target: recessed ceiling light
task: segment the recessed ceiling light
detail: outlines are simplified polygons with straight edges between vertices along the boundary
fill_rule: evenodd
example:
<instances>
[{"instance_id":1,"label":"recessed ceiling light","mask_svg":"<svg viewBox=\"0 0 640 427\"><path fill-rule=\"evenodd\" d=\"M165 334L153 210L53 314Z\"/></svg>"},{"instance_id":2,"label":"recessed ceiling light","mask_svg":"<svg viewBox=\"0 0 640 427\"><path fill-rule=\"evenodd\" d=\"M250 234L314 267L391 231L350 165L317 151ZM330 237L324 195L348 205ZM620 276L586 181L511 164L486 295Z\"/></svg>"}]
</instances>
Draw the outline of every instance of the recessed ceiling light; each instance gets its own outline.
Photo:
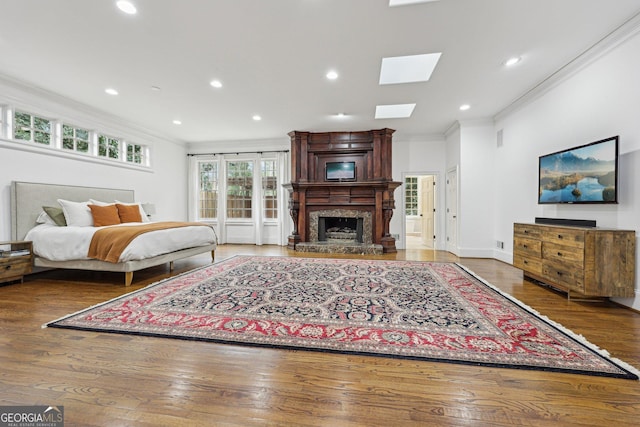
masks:
<instances>
[{"instance_id":1,"label":"recessed ceiling light","mask_svg":"<svg viewBox=\"0 0 640 427\"><path fill-rule=\"evenodd\" d=\"M211 86L215 88L221 88L222 86L222 85L221 81L217 80L212 80L210 83Z\"/></svg>"},{"instance_id":2,"label":"recessed ceiling light","mask_svg":"<svg viewBox=\"0 0 640 427\"><path fill-rule=\"evenodd\" d=\"M161 88L157 86L152 86L149 88L153 91L154 91L158 92L161 91Z\"/></svg>"},{"instance_id":3,"label":"recessed ceiling light","mask_svg":"<svg viewBox=\"0 0 640 427\"><path fill-rule=\"evenodd\" d=\"M468 104L464 104L459 107L459 108L461 111L465 111L470 109L470 105Z\"/></svg>"},{"instance_id":4,"label":"recessed ceiling light","mask_svg":"<svg viewBox=\"0 0 640 427\"><path fill-rule=\"evenodd\" d=\"M259 115L255 115L251 118L255 121L259 121L262 120L262 117Z\"/></svg>"},{"instance_id":5,"label":"recessed ceiling light","mask_svg":"<svg viewBox=\"0 0 640 427\"><path fill-rule=\"evenodd\" d=\"M330 80L334 80L338 78L338 74L337 72L332 70L333 71L329 71L326 75L326 78Z\"/></svg>"},{"instance_id":6,"label":"recessed ceiling light","mask_svg":"<svg viewBox=\"0 0 640 427\"><path fill-rule=\"evenodd\" d=\"M182 123L181 121L176 119L177 120L173 120L173 124L177 125L181 125Z\"/></svg>"},{"instance_id":7,"label":"recessed ceiling light","mask_svg":"<svg viewBox=\"0 0 640 427\"><path fill-rule=\"evenodd\" d=\"M376 106L375 119L400 118L406 118L410 117L416 105L415 103L411 104L406 104L384 105L380 105Z\"/></svg>"},{"instance_id":8,"label":"recessed ceiling light","mask_svg":"<svg viewBox=\"0 0 640 427\"><path fill-rule=\"evenodd\" d=\"M136 14L137 10L133 3L129 1L123 0L119 0L116 4L118 8L122 11L127 14Z\"/></svg>"},{"instance_id":9,"label":"recessed ceiling light","mask_svg":"<svg viewBox=\"0 0 640 427\"><path fill-rule=\"evenodd\" d=\"M110 95L118 95L118 91L116 89L112 88L109 88L105 89L105 92Z\"/></svg>"},{"instance_id":10,"label":"recessed ceiling light","mask_svg":"<svg viewBox=\"0 0 640 427\"><path fill-rule=\"evenodd\" d=\"M437 1L439 0L389 0L389 5L390 7L406 5L422 3Z\"/></svg>"},{"instance_id":11,"label":"recessed ceiling light","mask_svg":"<svg viewBox=\"0 0 640 427\"><path fill-rule=\"evenodd\" d=\"M339 112L336 116L339 118L345 118L346 116L346 114L341 112L340 114Z\"/></svg>"},{"instance_id":12,"label":"recessed ceiling light","mask_svg":"<svg viewBox=\"0 0 640 427\"><path fill-rule=\"evenodd\" d=\"M418 82L429 80L439 60L441 53L432 53L430 54L423 54L407 56L382 58L379 85Z\"/></svg>"},{"instance_id":13,"label":"recessed ceiling light","mask_svg":"<svg viewBox=\"0 0 640 427\"><path fill-rule=\"evenodd\" d=\"M507 66L512 66L520 62L521 58L519 57L513 57L509 59L505 62L506 67Z\"/></svg>"}]
</instances>

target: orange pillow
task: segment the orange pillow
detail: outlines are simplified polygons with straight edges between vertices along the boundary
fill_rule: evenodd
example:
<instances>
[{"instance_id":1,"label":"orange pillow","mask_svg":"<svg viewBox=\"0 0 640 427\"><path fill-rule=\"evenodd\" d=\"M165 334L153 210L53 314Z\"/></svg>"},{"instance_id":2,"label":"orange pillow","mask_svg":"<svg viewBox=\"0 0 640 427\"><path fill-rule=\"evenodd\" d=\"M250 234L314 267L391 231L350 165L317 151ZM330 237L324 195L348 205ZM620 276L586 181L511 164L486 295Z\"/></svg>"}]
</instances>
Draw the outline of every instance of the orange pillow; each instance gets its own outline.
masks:
<instances>
[{"instance_id":1,"label":"orange pillow","mask_svg":"<svg viewBox=\"0 0 640 427\"><path fill-rule=\"evenodd\" d=\"M124 223L131 222L142 222L140 211L138 205L130 205L116 204L117 210L119 216L120 222Z\"/></svg>"},{"instance_id":2,"label":"orange pillow","mask_svg":"<svg viewBox=\"0 0 640 427\"><path fill-rule=\"evenodd\" d=\"M106 226L113 225L122 223L117 208L115 205L111 205L101 206L89 204L88 207L90 208L93 219L94 226L98 227L101 226Z\"/></svg>"}]
</instances>

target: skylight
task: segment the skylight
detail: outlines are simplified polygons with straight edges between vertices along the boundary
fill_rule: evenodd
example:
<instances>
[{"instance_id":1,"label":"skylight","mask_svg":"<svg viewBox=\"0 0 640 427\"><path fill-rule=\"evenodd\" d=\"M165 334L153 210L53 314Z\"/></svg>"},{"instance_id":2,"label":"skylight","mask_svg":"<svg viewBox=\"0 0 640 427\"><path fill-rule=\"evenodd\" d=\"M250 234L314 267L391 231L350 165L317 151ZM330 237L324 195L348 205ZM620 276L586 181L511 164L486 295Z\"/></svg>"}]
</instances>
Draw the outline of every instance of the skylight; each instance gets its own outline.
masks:
<instances>
[{"instance_id":1,"label":"skylight","mask_svg":"<svg viewBox=\"0 0 640 427\"><path fill-rule=\"evenodd\" d=\"M415 103L411 104L406 104L384 105L380 105L376 106L375 119L403 118L407 118L410 117L416 105Z\"/></svg>"},{"instance_id":2,"label":"skylight","mask_svg":"<svg viewBox=\"0 0 640 427\"><path fill-rule=\"evenodd\" d=\"M440 1L438 0L389 0L389 6L391 7L407 5L423 3L431 2L436 1Z\"/></svg>"},{"instance_id":3,"label":"skylight","mask_svg":"<svg viewBox=\"0 0 640 427\"><path fill-rule=\"evenodd\" d=\"M430 78L442 53L432 53L430 54L425 54L384 58L382 60L379 85L390 84L395 84L417 82L428 81Z\"/></svg>"}]
</instances>

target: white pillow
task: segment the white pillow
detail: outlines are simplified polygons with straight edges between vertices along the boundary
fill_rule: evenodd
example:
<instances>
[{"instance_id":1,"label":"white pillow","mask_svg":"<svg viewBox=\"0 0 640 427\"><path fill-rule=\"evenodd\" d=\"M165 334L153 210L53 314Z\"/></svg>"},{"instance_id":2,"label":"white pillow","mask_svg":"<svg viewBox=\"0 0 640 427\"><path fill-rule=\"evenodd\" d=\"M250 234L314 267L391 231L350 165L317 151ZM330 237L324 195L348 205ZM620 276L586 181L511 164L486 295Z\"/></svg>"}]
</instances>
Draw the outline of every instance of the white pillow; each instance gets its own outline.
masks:
<instances>
[{"instance_id":1,"label":"white pillow","mask_svg":"<svg viewBox=\"0 0 640 427\"><path fill-rule=\"evenodd\" d=\"M62 199L57 200L61 206L68 226L94 226L93 217L90 209L88 206L89 202L75 202Z\"/></svg>"},{"instance_id":2,"label":"white pillow","mask_svg":"<svg viewBox=\"0 0 640 427\"><path fill-rule=\"evenodd\" d=\"M150 222L150 220L140 203L134 203L122 202L117 200L114 202L120 204L124 205L128 205L130 206L137 205L139 208L140 213L142 221L143 222Z\"/></svg>"},{"instance_id":3,"label":"white pillow","mask_svg":"<svg viewBox=\"0 0 640 427\"><path fill-rule=\"evenodd\" d=\"M44 224L57 225L45 211L42 211L39 215L35 222L38 224Z\"/></svg>"},{"instance_id":4,"label":"white pillow","mask_svg":"<svg viewBox=\"0 0 640 427\"><path fill-rule=\"evenodd\" d=\"M106 206L115 204L115 202L107 203L109 202L104 202L93 199L89 199L89 203L94 205L101 206Z\"/></svg>"}]
</instances>

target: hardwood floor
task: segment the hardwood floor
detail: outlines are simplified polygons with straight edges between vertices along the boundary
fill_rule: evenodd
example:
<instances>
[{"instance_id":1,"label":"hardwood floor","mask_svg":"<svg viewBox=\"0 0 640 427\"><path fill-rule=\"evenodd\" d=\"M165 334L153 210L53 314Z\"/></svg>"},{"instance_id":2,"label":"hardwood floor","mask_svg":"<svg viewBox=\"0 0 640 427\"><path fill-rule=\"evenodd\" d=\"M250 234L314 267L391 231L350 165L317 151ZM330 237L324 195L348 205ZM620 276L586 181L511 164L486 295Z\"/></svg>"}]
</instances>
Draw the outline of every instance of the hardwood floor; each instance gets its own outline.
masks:
<instances>
[{"instance_id":1,"label":"hardwood floor","mask_svg":"<svg viewBox=\"0 0 640 427\"><path fill-rule=\"evenodd\" d=\"M69 271L52 271L28 276L23 284L15 283L0 287L0 405L64 405L66 426L262 426L266 425L335 426L545 426L638 425L640 414L640 381L544 372L481 367L364 356L343 355L317 352L265 349L220 344L47 328L41 329L42 324L170 276L166 265L135 273L133 286L124 288L122 274ZM611 303L589 303L568 301L564 295L522 280L521 271L496 260L458 258L443 251L409 250L370 258L458 261L491 283L630 364L640 368L640 314ZM298 254L276 246L221 245L216 252L216 261L238 254L289 256L322 256L318 254ZM176 262L174 274L208 263L210 258L204 255Z\"/></svg>"}]
</instances>

